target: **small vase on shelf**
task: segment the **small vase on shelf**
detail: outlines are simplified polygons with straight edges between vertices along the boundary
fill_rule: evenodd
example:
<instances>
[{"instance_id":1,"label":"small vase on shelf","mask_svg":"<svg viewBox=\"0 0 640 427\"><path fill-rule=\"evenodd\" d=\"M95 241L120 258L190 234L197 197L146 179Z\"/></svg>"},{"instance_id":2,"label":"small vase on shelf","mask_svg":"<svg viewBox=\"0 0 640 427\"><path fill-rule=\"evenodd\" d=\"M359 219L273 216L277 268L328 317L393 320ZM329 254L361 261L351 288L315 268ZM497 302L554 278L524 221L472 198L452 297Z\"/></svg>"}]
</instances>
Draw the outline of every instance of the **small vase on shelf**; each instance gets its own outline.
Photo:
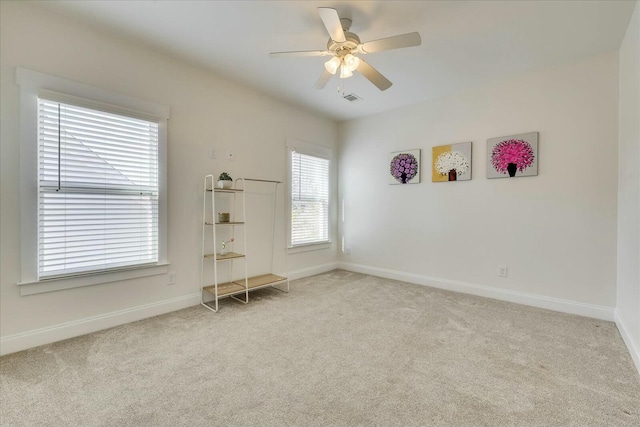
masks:
<instances>
[{"instance_id":1,"label":"small vase on shelf","mask_svg":"<svg viewBox=\"0 0 640 427\"><path fill-rule=\"evenodd\" d=\"M223 189L230 189L232 188L233 180L231 176L228 173L224 172L219 175L219 178L217 184L218 188Z\"/></svg>"},{"instance_id":2,"label":"small vase on shelf","mask_svg":"<svg viewBox=\"0 0 640 427\"><path fill-rule=\"evenodd\" d=\"M234 242L234 240L236 239L232 238L224 242L223 240L221 243L221 247L220 254L221 256L226 255L228 251L226 250L228 249L227 246L228 244Z\"/></svg>"},{"instance_id":3,"label":"small vase on shelf","mask_svg":"<svg viewBox=\"0 0 640 427\"><path fill-rule=\"evenodd\" d=\"M232 181L223 180L219 180L217 183L217 187L221 189L231 189L232 187Z\"/></svg>"}]
</instances>

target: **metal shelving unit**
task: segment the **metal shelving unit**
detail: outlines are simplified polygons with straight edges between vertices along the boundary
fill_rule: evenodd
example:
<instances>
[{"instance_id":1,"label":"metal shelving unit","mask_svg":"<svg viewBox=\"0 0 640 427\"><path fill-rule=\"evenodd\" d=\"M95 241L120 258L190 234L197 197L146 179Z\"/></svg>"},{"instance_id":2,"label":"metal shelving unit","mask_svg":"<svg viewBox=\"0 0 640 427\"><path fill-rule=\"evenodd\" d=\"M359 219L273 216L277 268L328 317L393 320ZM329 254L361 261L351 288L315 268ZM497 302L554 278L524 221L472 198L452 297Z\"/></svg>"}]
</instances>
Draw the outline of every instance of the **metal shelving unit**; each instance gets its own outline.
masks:
<instances>
[{"instance_id":1,"label":"metal shelving unit","mask_svg":"<svg viewBox=\"0 0 640 427\"><path fill-rule=\"evenodd\" d=\"M249 302L249 291L270 286L285 292L289 292L289 281L288 277L271 273L248 277L247 234L243 229L243 253L230 251L223 254L218 252L218 238L217 227L231 227L230 234L235 239L235 227L245 227L246 213L246 194L245 187L247 182L274 184L273 201L272 245L271 256L271 271L274 271L274 255L276 215L278 186L283 183L278 181L244 178L236 179L236 188L232 189L215 188L214 175L207 175L204 180L201 273L201 305L212 311L217 312L219 308L219 300L226 297L230 297L245 304ZM227 222L216 222L216 195L225 193L231 195L233 210L231 221ZM219 275L218 264L224 262L229 263L230 281L220 283L218 279ZM244 277L233 280L233 262L241 259L244 263ZM213 263L213 284L205 285L205 271L209 263ZM205 292L213 295L213 300L205 302L203 296ZM238 204L241 204L242 216L238 218ZM287 270L285 254L285 271ZM242 188L237 188L240 183ZM239 297L244 293L244 298Z\"/></svg>"}]
</instances>

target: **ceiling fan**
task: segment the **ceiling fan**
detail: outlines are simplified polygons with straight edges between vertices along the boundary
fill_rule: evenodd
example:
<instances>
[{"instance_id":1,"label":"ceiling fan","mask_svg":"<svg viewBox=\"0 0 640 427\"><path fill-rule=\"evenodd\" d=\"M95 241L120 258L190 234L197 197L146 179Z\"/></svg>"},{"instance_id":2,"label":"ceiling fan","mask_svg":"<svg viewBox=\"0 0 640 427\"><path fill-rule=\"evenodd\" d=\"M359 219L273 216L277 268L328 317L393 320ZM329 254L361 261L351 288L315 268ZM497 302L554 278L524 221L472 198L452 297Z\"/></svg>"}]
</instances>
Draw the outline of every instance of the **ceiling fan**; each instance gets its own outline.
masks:
<instances>
[{"instance_id":1,"label":"ceiling fan","mask_svg":"<svg viewBox=\"0 0 640 427\"><path fill-rule=\"evenodd\" d=\"M339 78L351 77L354 71L358 71L379 89L383 91L392 86L392 82L357 55L365 54L407 47L420 46L421 38L418 32L414 32L361 43L360 38L355 33L349 32L352 21L347 18L340 18L336 10L332 8L318 7L318 12L330 36L327 45L327 50L276 52L269 53L271 57L297 57L332 56L332 58L325 62L325 69L314 86L317 90L324 88L333 75L339 72Z\"/></svg>"}]
</instances>

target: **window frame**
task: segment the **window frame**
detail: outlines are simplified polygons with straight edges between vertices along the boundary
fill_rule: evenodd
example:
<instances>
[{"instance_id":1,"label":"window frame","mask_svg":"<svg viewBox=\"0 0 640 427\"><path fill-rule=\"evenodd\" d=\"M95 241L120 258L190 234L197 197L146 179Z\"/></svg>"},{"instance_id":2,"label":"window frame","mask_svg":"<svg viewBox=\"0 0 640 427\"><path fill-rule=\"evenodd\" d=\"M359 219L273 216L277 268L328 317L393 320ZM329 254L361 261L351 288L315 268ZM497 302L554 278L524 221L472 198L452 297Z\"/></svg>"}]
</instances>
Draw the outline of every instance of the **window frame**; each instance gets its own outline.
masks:
<instances>
[{"instance_id":1,"label":"window frame","mask_svg":"<svg viewBox=\"0 0 640 427\"><path fill-rule=\"evenodd\" d=\"M287 187L286 203L287 217L287 249L288 253L294 253L325 249L330 248L332 244L333 224L331 217L333 206L333 172L334 164L333 153L330 148L308 143L298 140L289 138L286 143ZM328 228L327 241L307 243L293 246L292 241L292 155L293 151L306 155L322 158L329 161L328 180L328 197L327 218Z\"/></svg>"},{"instance_id":2,"label":"window frame","mask_svg":"<svg viewBox=\"0 0 640 427\"><path fill-rule=\"evenodd\" d=\"M21 295L28 295L162 274L168 273L167 248L167 124L169 117L169 107L98 88L92 86L18 67L16 71L16 82L20 89L20 197L21 219L20 225L21 245L21 278L18 284ZM158 121L158 164L159 170L158 235L158 263L127 267L115 270L95 271L76 275L53 278L38 279L38 230L36 226L38 219L38 184L39 161L38 126L38 94L43 91L53 91L78 101L84 101L90 108L103 109L118 114L152 118Z\"/></svg>"}]
</instances>

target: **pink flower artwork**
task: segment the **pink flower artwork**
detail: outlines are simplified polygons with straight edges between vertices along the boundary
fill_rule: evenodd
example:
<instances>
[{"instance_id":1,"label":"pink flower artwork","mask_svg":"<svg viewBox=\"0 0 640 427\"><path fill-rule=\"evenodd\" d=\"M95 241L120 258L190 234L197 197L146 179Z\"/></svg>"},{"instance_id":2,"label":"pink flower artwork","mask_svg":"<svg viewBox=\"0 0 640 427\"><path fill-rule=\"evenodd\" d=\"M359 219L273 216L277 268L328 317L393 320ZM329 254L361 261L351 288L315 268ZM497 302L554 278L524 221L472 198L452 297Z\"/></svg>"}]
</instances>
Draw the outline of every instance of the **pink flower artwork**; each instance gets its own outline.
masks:
<instances>
[{"instance_id":1,"label":"pink flower artwork","mask_svg":"<svg viewBox=\"0 0 640 427\"><path fill-rule=\"evenodd\" d=\"M527 141L520 139L509 139L500 142L493 147L491 154L491 162L494 169L498 172L504 174L508 173L511 177L515 176L516 170L522 172L534 163L535 157L533 149Z\"/></svg>"}]
</instances>

